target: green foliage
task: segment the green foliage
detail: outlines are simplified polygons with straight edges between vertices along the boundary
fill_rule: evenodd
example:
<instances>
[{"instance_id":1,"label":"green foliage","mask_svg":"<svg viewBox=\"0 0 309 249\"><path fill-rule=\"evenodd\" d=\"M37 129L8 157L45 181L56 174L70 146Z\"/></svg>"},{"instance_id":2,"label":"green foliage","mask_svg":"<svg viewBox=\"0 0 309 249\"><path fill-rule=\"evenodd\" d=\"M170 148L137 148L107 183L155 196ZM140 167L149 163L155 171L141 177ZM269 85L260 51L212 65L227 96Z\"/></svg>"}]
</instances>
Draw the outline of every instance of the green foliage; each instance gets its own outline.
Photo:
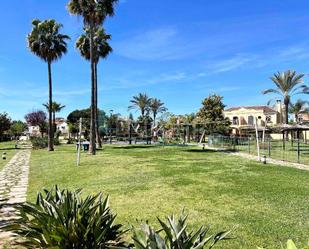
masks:
<instances>
[{"instance_id":1,"label":"green foliage","mask_svg":"<svg viewBox=\"0 0 309 249\"><path fill-rule=\"evenodd\" d=\"M0 113L0 141L6 140L5 139L4 135L9 131L11 123L11 120L7 113L3 112L5 113Z\"/></svg>"},{"instance_id":2,"label":"green foliage","mask_svg":"<svg viewBox=\"0 0 309 249\"><path fill-rule=\"evenodd\" d=\"M13 121L10 127L10 134L16 137L17 136L23 135L22 134L25 130L26 132L27 126L24 122L20 121Z\"/></svg>"},{"instance_id":3,"label":"green foliage","mask_svg":"<svg viewBox=\"0 0 309 249\"><path fill-rule=\"evenodd\" d=\"M211 134L216 133L225 134L228 130L230 125L230 121L226 118L224 117L223 113L225 106L222 101L224 97L214 94L213 94L204 99L202 103L202 107L197 114L197 116L195 120L196 123L201 124L205 127L206 134Z\"/></svg>"},{"instance_id":4,"label":"green foliage","mask_svg":"<svg viewBox=\"0 0 309 249\"><path fill-rule=\"evenodd\" d=\"M57 23L55 20L46 20L42 21L38 20L32 20L32 31L28 35L27 40L28 38L28 46L32 53L36 55L46 62L50 63L61 58L61 56L67 52L67 45L66 40L70 39L70 37L66 35L58 33L62 26L62 25Z\"/></svg>"},{"instance_id":5,"label":"green foliage","mask_svg":"<svg viewBox=\"0 0 309 249\"><path fill-rule=\"evenodd\" d=\"M209 229L203 226L197 230L188 232L187 217L186 215L182 214L178 219L173 216L169 216L166 223L158 218L160 225L160 230L156 231L150 226L146 223L142 225L140 230L134 230L133 238L134 244L136 249L194 249L213 248L214 245L220 241L224 240L229 239L228 235L230 234L230 231L218 232L220 233L208 235Z\"/></svg>"},{"instance_id":6,"label":"green foliage","mask_svg":"<svg viewBox=\"0 0 309 249\"><path fill-rule=\"evenodd\" d=\"M262 93L265 94L275 94L280 96L283 100L285 107L285 123L288 124L288 119L289 107L291 99L291 96L298 94L309 94L309 87L305 84L304 83L303 77L306 75L302 74L297 74L296 71L292 70L288 70L284 72L279 72L275 74L270 78L273 82L277 88L264 90ZM270 99L269 103L272 101Z\"/></svg>"},{"instance_id":7,"label":"green foliage","mask_svg":"<svg viewBox=\"0 0 309 249\"><path fill-rule=\"evenodd\" d=\"M79 248L94 249L124 247L125 243L122 239L123 232L122 225L114 223L116 217L111 211L109 207L109 197L103 198L102 193L94 196L90 195L83 199L81 196L81 189L73 192L66 190L61 190L57 187L38 194L36 204L27 203L19 205L17 208L21 214L21 219L12 224L5 227L6 230L12 231L24 239L19 244L28 248L55 248L62 249Z\"/></svg>"},{"instance_id":8,"label":"green foliage","mask_svg":"<svg viewBox=\"0 0 309 249\"><path fill-rule=\"evenodd\" d=\"M48 138L46 137L32 137L30 138L32 145L33 149L43 149L48 147ZM60 142L58 138L54 138L54 145L60 145Z\"/></svg>"}]
</instances>

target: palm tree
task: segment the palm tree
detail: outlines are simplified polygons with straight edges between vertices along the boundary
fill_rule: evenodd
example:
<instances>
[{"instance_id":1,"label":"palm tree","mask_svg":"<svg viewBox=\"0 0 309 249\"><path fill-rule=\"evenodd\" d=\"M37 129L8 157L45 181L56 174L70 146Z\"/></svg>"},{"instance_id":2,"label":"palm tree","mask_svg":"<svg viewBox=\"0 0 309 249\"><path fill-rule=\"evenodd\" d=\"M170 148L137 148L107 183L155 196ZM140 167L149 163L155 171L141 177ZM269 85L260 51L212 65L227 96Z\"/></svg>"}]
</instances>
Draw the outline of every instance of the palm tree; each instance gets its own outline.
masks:
<instances>
[{"instance_id":1,"label":"palm tree","mask_svg":"<svg viewBox=\"0 0 309 249\"><path fill-rule=\"evenodd\" d=\"M67 51L67 45L66 40L70 39L70 37L66 35L59 33L59 31L63 26L59 24L54 20L47 20L43 21L37 20L32 20L32 31L27 35L28 42L28 46L32 53L36 55L44 61L47 62L48 68L49 90L49 106L52 106L52 81L51 64L55 61L60 59ZM53 151L53 139L52 112L50 108L49 113L48 138L48 151Z\"/></svg>"},{"instance_id":2,"label":"palm tree","mask_svg":"<svg viewBox=\"0 0 309 249\"><path fill-rule=\"evenodd\" d=\"M151 101L150 106L150 110L153 115L153 127L155 127L156 119L157 115L160 113L166 112L167 110L167 108L165 107L163 102L160 101L162 100L155 98L154 97Z\"/></svg>"},{"instance_id":3,"label":"palm tree","mask_svg":"<svg viewBox=\"0 0 309 249\"><path fill-rule=\"evenodd\" d=\"M101 26L95 30L94 37L94 49L93 47L94 53L94 67L95 73L94 71L95 84L94 88L95 94L94 92L95 98L95 121L96 139L99 145L100 149L102 146L101 140L99 134L98 111L98 83L97 66L99 62L100 58L106 58L112 51L112 49L108 42L111 38L111 35L105 33L105 31ZM90 60L90 33L89 29L85 29L85 32L78 39L76 43L76 47L80 52L81 56L85 58L86 60Z\"/></svg>"},{"instance_id":4,"label":"palm tree","mask_svg":"<svg viewBox=\"0 0 309 249\"><path fill-rule=\"evenodd\" d=\"M149 112L150 108L150 103L151 105L152 99L145 93L140 93L137 95L132 97L134 98L131 100L130 101L132 105L130 107L129 105L129 110L134 109L139 109L141 113L141 117L144 118L146 113Z\"/></svg>"},{"instance_id":5,"label":"palm tree","mask_svg":"<svg viewBox=\"0 0 309 249\"><path fill-rule=\"evenodd\" d=\"M95 62L94 37L94 33L97 27L101 25L105 21L106 17L114 15L114 5L119 0L89 0L85 1L77 0L70 0L68 4L68 9L71 14L76 15L82 16L83 18L85 28L89 28L89 45L90 49L89 53L90 55L91 77L91 114L90 141L90 145L89 152L95 156L96 151L95 144L95 135L96 131L95 126L95 116L97 112L95 104Z\"/></svg>"},{"instance_id":6,"label":"palm tree","mask_svg":"<svg viewBox=\"0 0 309 249\"><path fill-rule=\"evenodd\" d=\"M56 125L55 121L56 117L55 118L56 114L56 113L60 112L64 107L65 109L65 105L63 105L59 103L53 101L51 106L52 118L52 123L54 128L54 132L56 129ZM49 111L49 103L44 104L42 105L46 107L45 108Z\"/></svg>"},{"instance_id":7,"label":"palm tree","mask_svg":"<svg viewBox=\"0 0 309 249\"><path fill-rule=\"evenodd\" d=\"M298 123L299 122L298 117L299 113L303 110L304 110L306 106L309 102L308 101L304 101L300 99L298 99L293 105L291 102L290 107L290 113L294 114L295 116L296 123Z\"/></svg>"},{"instance_id":8,"label":"palm tree","mask_svg":"<svg viewBox=\"0 0 309 249\"><path fill-rule=\"evenodd\" d=\"M279 72L275 74L270 78L276 86L276 88L274 89L269 89L262 92L264 94L272 93L280 95L283 99L285 108L285 123L288 124L288 119L289 107L291 96L298 94L309 94L309 88L305 85L303 80L304 74L297 74L295 71L289 70L284 72Z\"/></svg>"}]
</instances>

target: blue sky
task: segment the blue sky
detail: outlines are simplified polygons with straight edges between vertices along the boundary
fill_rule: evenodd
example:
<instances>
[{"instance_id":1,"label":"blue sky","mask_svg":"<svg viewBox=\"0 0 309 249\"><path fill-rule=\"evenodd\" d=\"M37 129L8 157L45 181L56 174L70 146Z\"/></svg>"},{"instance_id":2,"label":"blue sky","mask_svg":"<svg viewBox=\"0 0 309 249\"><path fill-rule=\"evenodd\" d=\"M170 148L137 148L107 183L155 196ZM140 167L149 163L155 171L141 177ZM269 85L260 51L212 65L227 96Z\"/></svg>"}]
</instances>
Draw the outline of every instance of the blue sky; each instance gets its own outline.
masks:
<instances>
[{"instance_id":1,"label":"blue sky","mask_svg":"<svg viewBox=\"0 0 309 249\"><path fill-rule=\"evenodd\" d=\"M274 72L289 69L294 69L300 72L309 73L309 0L219 0L215 1L207 0L158 0L154 1L136 0L123 0L116 6L116 15L103 25L113 38L111 42L114 52L107 60L101 62L99 66L99 107L105 110L112 109L124 115L128 115L127 108L131 97L140 92L145 92L164 101L170 112L178 114L197 111L201 104L201 100L213 92L224 96L224 103L228 106L265 104L270 97L261 95L261 90L273 86L269 78ZM6 0L1 3L0 27L1 31L0 48L0 112L7 111L13 119L22 119L26 113L35 109L42 109L42 103L47 102L47 65L29 52L26 46L26 36L31 29L31 20L35 18L44 19L55 19L64 25L63 32L71 36L68 54L53 65L54 99L67 106L60 115L65 117L71 110L88 107L90 103L90 93L89 64L82 59L73 46L82 29L82 19L69 15L66 9L67 0L48 1L44 0Z\"/></svg>"}]
</instances>

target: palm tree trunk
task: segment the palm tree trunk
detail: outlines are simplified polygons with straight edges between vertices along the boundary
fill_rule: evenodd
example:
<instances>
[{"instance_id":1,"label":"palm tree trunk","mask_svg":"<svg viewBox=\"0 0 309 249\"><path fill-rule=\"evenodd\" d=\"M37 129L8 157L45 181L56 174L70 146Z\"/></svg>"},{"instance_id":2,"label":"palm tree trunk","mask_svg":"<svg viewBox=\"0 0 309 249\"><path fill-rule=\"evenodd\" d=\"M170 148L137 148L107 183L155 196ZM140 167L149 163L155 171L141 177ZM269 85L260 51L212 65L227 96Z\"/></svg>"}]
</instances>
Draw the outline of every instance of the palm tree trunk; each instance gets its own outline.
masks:
<instances>
[{"instance_id":1,"label":"palm tree trunk","mask_svg":"<svg viewBox=\"0 0 309 249\"><path fill-rule=\"evenodd\" d=\"M53 111L53 129L55 133L57 129L56 128L55 116L56 114L55 113L57 112Z\"/></svg>"},{"instance_id":2,"label":"palm tree trunk","mask_svg":"<svg viewBox=\"0 0 309 249\"><path fill-rule=\"evenodd\" d=\"M90 47L91 75L91 113L90 132L90 140L89 153L93 155L97 154L96 153L95 142L96 135L95 137L95 115L96 111L95 98L95 67L93 49L93 40L94 26L92 22L90 24Z\"/></svg>"},{"instance_id":3,"label":"palm tree trunk","mask_svg":"<svg viewBox=\"0 0 309 249\"><path fill-rule=\"evenodd\" d=\"M98 115L99 117L98 110L98 80L97 67L97 63L95 63L95 107L96 105L95 110L96 108L95 116L96 124L95 122L96 128L96 141L98 144L98 148L102 148L102 144L99 133L99 122Z\"/></svg>"},{"instance_id":4,"label":"palm tree trunk","mask_svg":"<svg viewBox=\"0 0 309 249\"><path fill-rule=\"evenodd\" d=\"M48 70L49 88L49 106L48 113L49 111L48 129L48 151L53 151L54 149L53 143L54 141L52 117L52 108L51 110L52 104L52 81L51 66L51 62L48 62Z\"/></svg>"}]
</instances>

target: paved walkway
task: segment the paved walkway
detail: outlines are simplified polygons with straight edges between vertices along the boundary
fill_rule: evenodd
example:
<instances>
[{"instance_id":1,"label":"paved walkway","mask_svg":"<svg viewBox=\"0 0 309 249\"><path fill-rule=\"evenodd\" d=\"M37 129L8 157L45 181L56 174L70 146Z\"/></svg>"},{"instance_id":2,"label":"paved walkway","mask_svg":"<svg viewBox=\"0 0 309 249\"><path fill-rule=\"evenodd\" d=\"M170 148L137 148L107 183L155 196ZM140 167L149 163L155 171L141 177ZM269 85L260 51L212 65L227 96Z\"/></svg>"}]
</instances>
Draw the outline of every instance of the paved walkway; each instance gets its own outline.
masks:
<instances>
[{"instance_id":1,"label":"paved walkway","mask_svg":"<svg viewBox=\"0 0 309 249\"><path fill-rule=\"evenodd\" d=\"M28 183L29 165L31 150L26 149L18 152L16 154L6 165L0 173L0 227L7 224L12 221L18 218L17 214L14 208L14 205L22 203L26 201L26 195ZM2 248L5 242L10 242L13 238L11 233L4 232L0 230L0 248Z\"/></svg>"}]
</instances>

